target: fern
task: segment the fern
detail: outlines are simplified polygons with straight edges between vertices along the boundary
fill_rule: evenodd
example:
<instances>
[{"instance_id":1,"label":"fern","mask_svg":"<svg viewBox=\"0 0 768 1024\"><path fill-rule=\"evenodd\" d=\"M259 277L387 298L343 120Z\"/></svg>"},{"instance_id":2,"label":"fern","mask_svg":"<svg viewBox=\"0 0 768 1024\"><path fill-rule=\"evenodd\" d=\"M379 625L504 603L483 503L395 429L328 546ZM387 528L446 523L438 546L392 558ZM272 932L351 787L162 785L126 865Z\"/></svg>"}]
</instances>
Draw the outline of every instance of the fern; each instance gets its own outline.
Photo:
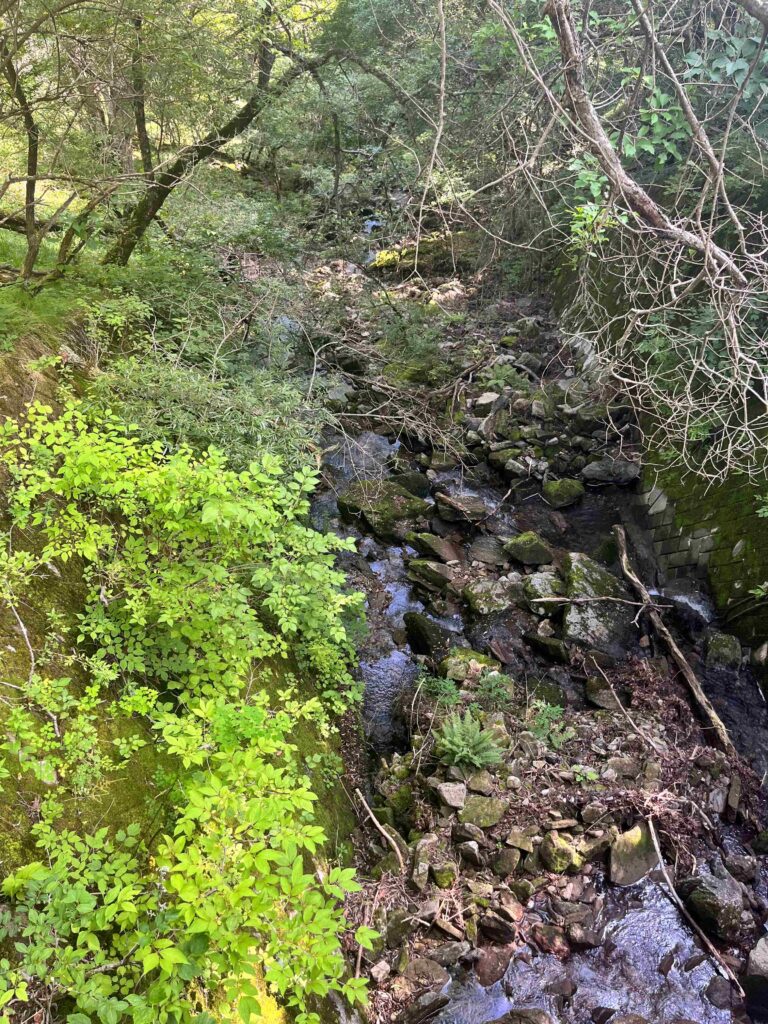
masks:
<instances>
[{"instance_id":1,"label":"fern","mask_svg":"<svg viewBox=\"0 0 768 1024\"><path fill-rule=\"evenodd\" d=\"M458 714L452 714L443 724L436 739L436 752L441 761L447 764L462 767L482 768L499 763L501 759L501 752L490 733L482 728L478 721L467 711L463 718Z\"/></svg>"}]
</instances>

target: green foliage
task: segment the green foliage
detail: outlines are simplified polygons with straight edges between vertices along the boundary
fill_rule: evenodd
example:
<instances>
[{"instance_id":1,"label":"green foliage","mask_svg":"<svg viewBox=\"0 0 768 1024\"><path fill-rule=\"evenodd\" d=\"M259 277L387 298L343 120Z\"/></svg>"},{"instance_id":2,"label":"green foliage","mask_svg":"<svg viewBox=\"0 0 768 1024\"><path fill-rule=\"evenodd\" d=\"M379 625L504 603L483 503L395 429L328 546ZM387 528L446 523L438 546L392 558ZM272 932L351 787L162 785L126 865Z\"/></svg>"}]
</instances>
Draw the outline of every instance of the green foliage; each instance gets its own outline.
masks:
<instances>
[{"instance_id":1,"label":"green foliage","mask_svg":"<svg viewBox=\"0 0 768 1024\"><path fill-rule=\"evenodd\" d=\"M160 442L142 443L114 415L106 414L89 422L79 404L70 401L60 418L52 418L49 409L35 404L22 424L5 424L2 456L16 483L10 511L17 526L39 528L45 541L40 561L84 559L88 595L80 623L80 639L95 645L123 682L140 682L147 676L185 697L238 692L247 682L254 660L286 656L290 645L305 659L328 697L349 687L350 679L342 667L347 646L342 616L359 601L340 592L343 576L332 569L334 552L347 544L329 535L323 537L302 523L316 478L309 470L297 471L283 483L282 463L269 455L240 473L228 468L224 455L213 449L198 458L184 446L166 455Z\"/></svg>"},{"instance_id":2,"label":"green foliage","mask_svg":"<svg viewBox=\"0 0 768 1024\"><path fill-rule=\"evenodd\" d=\"M445 708L454 707L461 702L458 685L454 680L434 675L422 670L416 680L416 686L422 686L426 695L436 701L437 705Z\"/></svg>"},{"instance_id":3,"label":"green foliage","mask_svg":"<svg viewBox=\"0 0 768 1024\"><path fill-rule=\"evenodd\" d=\"M308 449L316 442L321 426L331 419L321 408L310 405L297 384L270 371L253 368L234 377L214 379L194 367L180 366L159 358L131 358L116 362L97 378L87 401L102 409L112 406L125 422L135 425L139 436L146 441L161 440L175 447L186 444L197 451L205 451L213 445L226 453L229 465L244 470L256 455L268 454L279 457L291 472L305 464Z\"/></svg>"},{"instance_id":4,"label":"green foliage","mask_svg":"<svg viewBox=\"0 0 768 1024\"><path fill-rule=\"evenodd\" d=\"M357 888L351 870L332 868L320 883L305 868L305 858L314 856L325 836L312 822L314 797L298 767L289 735L295 719L288 710L273 715L263 697L251 702L202 701L195 707L184 763L188 766L177 787L175 826L150 858L135 824L111 837L106 828L85 836L53 830L46 814L36 830L41 858L6 878L2 890L14 908L0 911L0 941L12 939L21 958L19 968L0 962L6 1007L25 1003L27 990L43 983L70 997L76 1011L67 1021L98 1020L101 1024L215 1021L226 1006L246 1022L259 1016L258 985L262 980L307 1022L318 1019L307 1011L307 999L335 990L354 1000L364 997L360 981L343 981L344 963L336 936L346 926L340 907L345 894ZM176 716L167 711L156 719L158 730L172 729Z\"/></svg>"},{"instance_id":5,"label":"green foliage","mask_svg":"<svg viewBox=\"0 0 768 1024\"><path fill-rule=\"evenodd\" d=\"M555 750L558 750L575 737L575 731L572 727L564 725L561 721L564 713L563 708L540 699L536 699L531 702L528 712L529 728L536 737L547 744Z\"/></svg>"},{"instance_id":6,"label":"green foliage","mask_svg":"<svg viewBox=\"0 0 768 1024\"><path fill-rule=\"evenodd\" d=\"M491 733L483 729L480 723L468 710L463 717L458 714L454 714L447 718L441 726L436 738L435 750L440 760L447 764L465 767L482 768L496 764L501 760L501 753Z\"/></svg>"},{"instance_id":7,"label":"green foliage","mask_svg":"<svg viewBox=\"0 0 768 1024\"><path fill-rule=\"evenodd\" d=\"M496 671L486 671L481 674L474 691L473 697L475 702L486 711L502 710L508 707L510 701L509 678Z\"/></svg>"},{"instance_id":8,"label":"green foliage","mask_svg":"<svg viewBox=\"0 0 768 1024\"><path fill-rule=\"evenodd\" d=\"M352 695L344 617L359 608L359 598L341 594L342 577L331 565L343 542L313 532L305 523L314 476L305 470L285 475L278 460L268 455L238 473L215 448L199 457L183 446L168 454L159 441L146 443L109 412L88 416L81 404L70 401L57 418L45 406L33 405L22 422L2 428L2 461L11 475L10 514L20 536L38 536L33 550L7 544L0 559L0 597L14 609L45 565L82 562L87 593L72 656L57 655L87 681L43 673L54 654L43 650L23 685L13 684L0 776L26 775L48 788L34 832L40 858L16 870L2 885L8 903L0 912L0 943L11 943L13 958L0 961L0 1021L7 1024L44 990L70 1007L68 1022L201 1024L238 1015L244 1022L258 1017L258 994L263 984L305 1022L315 1020L307 1001L335 989L353 1001L364 998L363 982L347 979L338 936L346 927L340 903L356 887L351 870L330 867L319 882L308 867L324 842L306 769L338 774L339 762L300 754L294 737L305 728L328 733L330 708L342 709ZM60 794L92 792L142 750L150 730L167 763L163 776L170 803L167 828L142 837L140 826L80 834L61 824L65 806ZM274 708L259 683L273 661L291 652L317 682L317 696L300 700L288 677ZM50 617L51 648L63 647L64 621ZM100 743L100 729L109 719L120 724L110 745Z\"/></svg>"}]
</instances>

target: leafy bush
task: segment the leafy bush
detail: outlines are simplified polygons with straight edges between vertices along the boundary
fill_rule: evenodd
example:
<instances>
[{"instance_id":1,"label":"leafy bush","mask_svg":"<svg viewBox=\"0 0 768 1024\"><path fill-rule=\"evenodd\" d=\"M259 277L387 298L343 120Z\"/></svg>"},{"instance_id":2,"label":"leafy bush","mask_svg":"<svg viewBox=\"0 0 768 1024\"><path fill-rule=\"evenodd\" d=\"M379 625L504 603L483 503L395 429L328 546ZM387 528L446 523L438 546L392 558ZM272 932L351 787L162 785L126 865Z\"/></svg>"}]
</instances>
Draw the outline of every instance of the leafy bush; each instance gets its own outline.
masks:
<instances>
[{"instance_id":1,"label":"leafy bush","mask_svg":"<svg viewBox=\"0 0 768 1024\"><path fill-rule=\"evenodd\" d=\"M256 457L266 453L280 457L291 471L305 464L308 449L317 440L321 427L331 419L321 408L311 406L298 386L284 376L278 377L269 371L254 369L233 379L215 379L195 368L174 365L161 358L131 358L119 361L96 379L90 401L102 409L111 406L128 423L134 424L142 440L161 440L175 447L186 444L198 451L204 451L213 445L226 452L229 465L242 470Z\"/></svg>"},{"instance_id":2,"label":"leafy bush","mask_svg":"<svg viewBox=\"0 0 768 1024\"><path fill-rule=\"evenodd\" d=\"M254 661L297 653L316 674L327 696L350 687L351 679L343 667L348 648L343 622L345 612L359 607L359 597L341 593L344 577L332 568L334 553L349 544L331 535L322 536L303 523L315 478L310 470L297 471L285 481L282 463L269 455L240 473L228 468L224 455L214 449L197 458L187 447L165 455L161 442L141 443L116 416L106 414L90 423L78 402L69 402L60 418L51 418L49 408L33 405L24 424L5 423L2 458L16 482L10 508L15 525L39 527L45 542L39 557L41 565L56 559L83 558L88 594L80 623L80 639L95 645L124 681L140 683L147 676L187 697L239 692L247 682Z\"/></svg>"},{"instance_id":3,"label":"leafy bush","mask_svg":"<svg viewBox=\"0 0 768 1024\"><path fill-rule=\"evenodd\" d=\"M363 999L364 985L358 980L343 981L344 963L337 936L346 926L340 907L344 894L357 889L352 870L332 868L321 883L305 870L304 857L313 855L326 837L312 821L314 797L299 769L289 735L294 721L289 713L272 714L263 698L254 703L201 701L182 744L178 740L180 719L168 712L157 716L156 727L174 737L178 757L188 768L177 788L177 821L151 858L134 824L110 837L106 828L85 836L53 830L46 814L35 828L41 857L6 878L1 888L13 907L0 909L0 941L12 940L21 959L18 968L0 960L0 1005L12 1009L26 1003L42 984L73 1001L75 1010L66 1017L69 1024L87 1024L94 1014L103 1024L168 1022L210 1024L237 1013L245 1023L259 1016L258 984L263 981L307 1022L318 1019L306 1010L307 998L337 990L353 1000ZM372 931L361 928L357 938L369 947Z\"/></svg>"},{"instance_id":4,"label":"leafy bush","mask_svg":"<svg viewBox=\"0 0 768 1024\"><path fill-rule=\"evenodd\" d=\"M199 458L184 446L169 455L159 441L145 443L109 412L89 418L81 405L71 401L57 418L45 406L32 406L23 422L3 425L0 455L12 478L9 500L14 542L0 549L0 598L15 611L42 566L81 561L87 593L75 643L61 639L64 622L50 619L50 645L76 649L77 655L40 652L22 686L12 682L13 705L0 776L29 774L47 787L33 831L40 857L8 875L2 887L7 902L0 910L0 942L14 957L0 960L0 1024L53 1002L70 1023L213 1024L216 1020L257 1017L259 985L297 1011L296 1021L315 1021L307 1000L336 990L354 1001L363 998L364 983L344 978L342 899L356 887L351 871L331 867L318 882L308 866L326 836L314 821L315 799L294 739L301 729L329 730L328 707L344 708L352 695L344 617L359 608L359 598L341 593L344 577L333 569L334 553L346 543L317 533L304 524L314 476L305 470L286 476L279 461L269 455L236 473L215 448ZM154 730L163 759L162 777L170 806L156 809L163 817L145 837L139 825L78 834L66 823L64 795L98 787L102 777L132 758ZM259 686L259 663L291 653L319 683L319 694L301 702L287 683L275 709ZM124 725L106 754L97 734L101 722L121 718ZM79 682L43 673L55 661L75 666ZM369 947L372 933L363 928L356 938ZM28 551L18 545L23 537L34 538Z\"/></svg>"},{"instance_id":5,"label":"leafy bush","mask_svg":"<svg viewBox=\"0 0 768 1024\"><path fill-rule=\"evenodd\" d=\"M474 698L477 704L486 710L504 710L510 703L510 680L497 671L486 671L481 675L474 692Z\"/></svg>"},{"instance_id":6,"label":"leafy bush","mask_svg":"<svg viewBox=\"0 0 768 1024\"><path fill-rule=\"evenodd\" d=\"M433 675L422 670L416 681L416 685L422 685L426 694L442 707L452 707L457 705L460 701L459 691L456 682L450 679Z\"/></svg>"},{"instance_id":7,"label":"leafy bush","mask_svg":"<svg viewBox=\"0 0 768 1024\"><path fill-rule=\"evenodd\" d=\"M499 763L501 759L501 753L490 732L483 729L477 719L468 711L463 718L458 714L451 715L442 725L437 735L435 749L438 756L444 763L461 767L482 768Z\"/></svg>"}]
</instances>

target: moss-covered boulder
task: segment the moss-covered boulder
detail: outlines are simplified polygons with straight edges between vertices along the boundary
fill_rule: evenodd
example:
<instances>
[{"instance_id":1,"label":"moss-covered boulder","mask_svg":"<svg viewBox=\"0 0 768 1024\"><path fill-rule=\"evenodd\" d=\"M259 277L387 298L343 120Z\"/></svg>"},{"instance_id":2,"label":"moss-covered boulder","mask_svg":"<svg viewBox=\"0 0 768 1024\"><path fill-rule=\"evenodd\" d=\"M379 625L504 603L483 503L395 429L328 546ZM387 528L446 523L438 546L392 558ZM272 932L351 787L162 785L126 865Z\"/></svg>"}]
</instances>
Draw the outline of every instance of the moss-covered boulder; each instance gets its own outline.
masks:
<instances>
[{"instance_id":1,"label":"moss-covered boulder","mask_svg":"<svg viewBox=\"0 0 768 1024\"><path fill-rule=\"evenodd\" d=\"M501 820L508 809L509 803L505 798L487 797L473 794L468 797L463 808L459 812L459 820L463 823L471 824L484 829L491 828Z\"/></svg>"},{"instance_id":2,"label":"moss-covered boulder","mask_svg":"<svg viewBox=\"0 0 768 1024\"><path fill-rule=\"evenodd\" d=\"M340 513L345 519L352 520L362 518L376 535L385 539L404 540L408 532L419 528L422 524L426 525L425 519L431 508L429 503L411 493L402 486L391 481L373 480L361 480L352 484L336 499Z\"/></svg>"},{"instance_id":3,"label":"moss-covered boulder","mask_svg":"<svg viewBox=\"0 0 768 1024\"><path fill-rule=\"evenodd\" d=\"M577 503L584 497L585 488L582 482L572 478L563 478L563 479L547 481L543 486L542 491L544 497L549 504L556 509L568 507Z\"/></svg>"},{"instance_id":4,"label":"moss-covered boulder","mask_svg":"<svg viewBox=\"0 0 768 1024\"><path fill-rule=\"evenodd\" d=\"M488 517L490 510L481 497L464 494L454 496L438 493L435 498L438 511L442 519L451 522L462 522L477 523Z\"/></svg>"},{"instance_id":5,"label":"moss-covered boulder","mask_svg":"<svg viewBox=\"0 0 768 1024\"><path fill-rule=\"evenodd\" d=\"M427 559L411 559L408 563L407 575L410 580L419 586L431 592L438 592L444 590L452 585L455 573L452 568L440 562L431 561Z\"/></svg>"},{"instance_id":6,"label":"moss-covered boulder","mask_svg":"<svg viewBox=\"0 0 768 1024\"><path fill-rule=\"evenodd\" d=\"M527 531L507 541L504 546L504 551L517 561L526 565L540 565L550 563L554 556L552 548L534 531Z\"/></svg>"},{"instance_id":7,"label":"moss-covered boulder","mask_svg":"<svg viewBox=\"0 0 768 1024\"><path fill-rule=\"evenodd\" d=\"M563 637L567 641L600 651L616 658L623 657L636 635L636 629L633 625L635 609L631 604L631 596L622 582L610 572L583 553L569 553L564 564L566 595L571 601L565 614L563 628Z\"/></svg>"},{"instance_id":8,"label":"moss-covered boulder","mask_svg":"<svg viewBox=\"0 0 768 1024\"><path fill-rule=\"evenodd\" d=\"M564 836L553 829L544 837L538 851L542 863L551 871L561 873L572 870L576 870L582 866L583 860L573 844Z\"/></svg>"},{"instance_id":9,"label":"moss-covered boulder","mask_svg":"<svg viewBox=\"0 0 768 1024\"><path fill-rule=\"evenodd\" d=\"M644 820L618 836L611 847L610 860L610 872L611 882L620 886L632 885L639 881L658 864L658 859L649 828Z\"/></svg>"},{"instance_id":10,"label":"moss-covered boulder","mask_svg":"<svg viewBox=\"0 0 768 1024\"><path fill-rule=\"evenodd\" d=\"M708 934L725 941L734 941L741 931L741 918L743 906L741 885L723 869L722 877L706 874L684 880L678 888L690 913Z\"/></svg>"},{"instance_id":11,"label":"moss-covered boulder","mask_svg":"<svg viewBox=\"0 0 768 1024\"><path fill-rule=\"evenodd\" d=\"M564 599L565 589L562 579L555 572L534 572L524 578L522 585L523 596L528 608L537 616L552 616L559 606L556 598Z\"/></svg>"},{"instance_id":12,"label":"moss-covered boulder","mask_svg":"<svg viewBox=\"0 0 768 1024\"><path fill-rule=\"evenodd\" d=\"M488 615L505 611L517 603L521 594L521 585L507 580L496 580L489 578L478 578L465 586L462 591L462 595L472 611L479 615Z\"/></svg>"},{"instance_id":13,"label":"moss-covered boulder","mask_svg":"<svg viewBox=\"0 0 768 1024\"><path fill-rule=\"evenodd\" d=\"M440 664L439 668L440 674L446 678L462 682L470 675L473 661L483 669L491 669L497 671L501 669L501 664L496 660L472 649L468 648L453 647Z\"/></svg>"},{"instance_id":14,"label":"moss-covered boulder","mask_svg":"<svg viewBox=\"0 0 768 1024\"><path fill-rule=\"evenodd\" d=\"M706 642L706 663L709 668L738 668L742 659L742 649L740 640L735 636L714 630L710 630L707 635Z\"/></svg>"}]
</instances>

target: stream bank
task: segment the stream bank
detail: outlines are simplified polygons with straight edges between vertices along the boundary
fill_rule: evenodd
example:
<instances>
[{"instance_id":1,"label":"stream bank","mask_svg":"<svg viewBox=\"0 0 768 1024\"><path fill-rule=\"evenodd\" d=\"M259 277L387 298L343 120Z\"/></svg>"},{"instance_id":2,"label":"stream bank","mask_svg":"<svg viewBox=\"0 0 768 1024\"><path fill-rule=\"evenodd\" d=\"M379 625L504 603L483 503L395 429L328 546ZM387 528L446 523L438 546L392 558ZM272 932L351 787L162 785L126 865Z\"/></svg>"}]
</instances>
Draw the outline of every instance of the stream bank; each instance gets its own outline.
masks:
<instances>
[{"instance_id":1,"label":"stream bank","mask_svg":"<svg viewBox=\"0 0 768 1024\"><path fill-rule=\"evenodd\" d=\"M315 501L315 521L356 539L356 551L344 561L351 585L367 594L368 631L360 649L364 725L376 771L368 796L384 834L371 829L358 855L365 889L349 906L350 916L381 931L379 947L360 962L372 981L371 1019L419 1022L433 1017L448 1024L671 1024L766 1020L768 968L763 928L768 912L762 791L768 735L765 705L738 640L721 631L703 591L656 579L652 548L632 514L631 492L641 472L630 411L595 394L573 351L562 343L543 306L526 312L504 316L495 327L494 350L519 371L521 382L492 390L468 382L453 407L462 435L454 447L439 448L378 422L347 358L344 397L351 430L329 441L324 463L325 489ZM624 524L634 542L633 555L742 755L731 759L717 749L623 580L612 535L613 525ZM673 901L677 898L718 951L716 958ZM446 731L460 732L469 719L475 735L446 742ZM748 997L728 977L739 974Z\"/></svg>"}]
</instances>

